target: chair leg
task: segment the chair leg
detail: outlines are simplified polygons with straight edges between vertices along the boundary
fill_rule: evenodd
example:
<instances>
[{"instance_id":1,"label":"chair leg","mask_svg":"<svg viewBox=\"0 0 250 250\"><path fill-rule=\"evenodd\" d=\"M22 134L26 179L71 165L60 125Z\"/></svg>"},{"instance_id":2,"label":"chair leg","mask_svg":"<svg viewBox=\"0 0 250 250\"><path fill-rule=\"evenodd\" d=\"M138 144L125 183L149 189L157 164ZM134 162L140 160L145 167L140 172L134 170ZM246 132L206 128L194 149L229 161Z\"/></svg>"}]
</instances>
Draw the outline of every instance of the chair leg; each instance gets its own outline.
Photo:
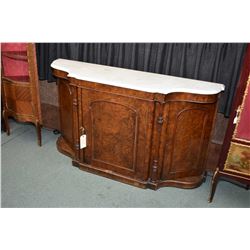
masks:
<instances>
[{"instance_id":1,"label":"chair leg","mask_svg":"<svg viewBox=\"0 0 250 250\"><path fill-rule=\"evenodd\" d=\"M218 179L219 175L218 177L219 169L217 168L213 176L211 183L210 194L208 200L209 203L211 203L213 199L215 191L217 185Z\"/></svg>"},{"instance_id":2,"label":"chair leg","mask_svg":"<svg viewBox=\"0 0 250 250\"><path fill-rule=\"evenodd\" d=\"M6 110L3 110L3 117L5 130L8 136L10 135L10 129L9 125L8 116Z\"/></svg>"},{"instance_id":3,"label":"chair leg","mask_svg":"<svg viewBox=\"0 0 250 250\"><path fill-rule=\"evenodd\" d=\"M37 142L39 146L42 146L41 129L41 124L38 122L36 122L37 137Z\"/></svg>"}]
</instances>

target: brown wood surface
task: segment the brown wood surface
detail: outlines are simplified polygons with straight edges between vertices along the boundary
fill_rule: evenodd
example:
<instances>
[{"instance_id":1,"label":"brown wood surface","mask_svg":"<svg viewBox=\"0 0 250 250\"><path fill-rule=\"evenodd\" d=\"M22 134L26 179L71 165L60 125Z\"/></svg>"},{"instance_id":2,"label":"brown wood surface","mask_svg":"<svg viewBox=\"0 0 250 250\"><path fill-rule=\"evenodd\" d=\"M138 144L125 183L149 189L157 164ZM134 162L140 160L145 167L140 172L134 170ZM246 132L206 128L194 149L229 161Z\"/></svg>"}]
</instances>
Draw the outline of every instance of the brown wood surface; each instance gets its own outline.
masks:
<instances>
[{"instance_id":1,"label":"brown wood surface","mask_svg":"<svg viewBox=\"0 0 250 250\"><path fill-rule=\"evenodd\" d=\"M184 188L194 188L201 184L204 175L209 143L217 109L217 95L202 95L183 93L174 93L167 95L150 93L79 80L66 77L67 73L57 70L52 71L58 79L60 117L62 135L57 144L59 151L73 158L73 165L81 169L140 187L156 189L165 186L172 186ZM87 145L86 149L80 149L79 138L83 134L87 135Z\"/></svg>"},{"instance_id":2,"label":"brown wood surface","mask_svg":"<svg viewBox=\"0 0 250 250\"><path fill-rule=\"evenodd\" d=\"M168 120L163 132L166 136L163 142L163 151L162 155L163 161L161 173L159 177L161 181L167 181L170 179L177 179L189 176L202 176L205 169L205 163L208 145L212 128L213 121L216 108L216 103L217 99L216 96L208 96L206 100L203 96L197 96L196 102L194 99L186 100L185 95L175 94L175 101L171 101L165 108L166 110L165 115ZM202 97L202 100L197 98Z\"/></svg>"},{"instance_id":3,"label":"brown wood surface","mask_svg":"<svg viewBox=\"0 0 250 250\"><path fill-rule=\"evenodd\" d=\"M81 101L82 122L80 126L85 129L87 137L88 145L86 149L82 150L80 161L97 168L110 171L140 180L146 181L148 177L148 168L144 167L149 165L150 157L150 148L154 105L153 101L149 101L111 93L108 92L100 85L97 91L89 89L85 89L81 87Z\"/></svg>"}]
</instances>

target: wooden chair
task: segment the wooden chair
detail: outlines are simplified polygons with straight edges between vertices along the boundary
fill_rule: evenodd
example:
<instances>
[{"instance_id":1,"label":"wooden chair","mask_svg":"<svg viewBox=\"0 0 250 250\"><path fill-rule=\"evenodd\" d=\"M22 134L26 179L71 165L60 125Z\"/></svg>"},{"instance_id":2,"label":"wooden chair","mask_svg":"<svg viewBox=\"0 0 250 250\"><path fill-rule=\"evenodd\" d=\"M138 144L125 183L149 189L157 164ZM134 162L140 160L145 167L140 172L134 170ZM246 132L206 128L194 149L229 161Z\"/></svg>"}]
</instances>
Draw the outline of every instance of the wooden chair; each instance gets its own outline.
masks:
<instances>
[{"instance_id":1,"label":"wooden chair","mask_svg":"<svg viewBox=\"0 0 250 250\"><path fill-rule=\"evenodd\" d=\"M40 99L36 55L35 44L27 43L1 43L1 50L2 73L1 77L2 83L1 85L3 106L3 118L6 131L9 136L10 130L8 119L10 116L21 122L30 122L36 125L38 144L41 147L41 128L42 124Z\"/></svg>"}]
</instances>

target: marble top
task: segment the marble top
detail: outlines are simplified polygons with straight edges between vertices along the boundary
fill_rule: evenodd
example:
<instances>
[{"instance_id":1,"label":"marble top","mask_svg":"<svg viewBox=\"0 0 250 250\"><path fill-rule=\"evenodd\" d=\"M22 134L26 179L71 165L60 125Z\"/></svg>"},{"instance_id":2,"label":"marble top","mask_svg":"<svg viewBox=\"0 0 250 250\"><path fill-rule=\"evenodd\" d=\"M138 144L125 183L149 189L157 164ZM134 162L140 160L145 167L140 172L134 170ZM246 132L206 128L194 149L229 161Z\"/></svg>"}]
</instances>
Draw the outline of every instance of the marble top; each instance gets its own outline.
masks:
<instances>
[{"instance_id":1,"label":"marble top","mask_svg":"<svg viewBox=\"0 0 250 250\"><path fill-rule=\"evenodd\" d=\"M62 59L57 59L51 63L51 67L55 69L63 71L68 73L68 77L72 77L81 80L105 84L120 87L153 93L157 93L166 94L177 92L183 92L197 94L216 94L224 90L225 86L222 84L204 81L190 79L160 74L127 69L96 64L82 62L78 61Z\"/></svg>"}]
</instances>

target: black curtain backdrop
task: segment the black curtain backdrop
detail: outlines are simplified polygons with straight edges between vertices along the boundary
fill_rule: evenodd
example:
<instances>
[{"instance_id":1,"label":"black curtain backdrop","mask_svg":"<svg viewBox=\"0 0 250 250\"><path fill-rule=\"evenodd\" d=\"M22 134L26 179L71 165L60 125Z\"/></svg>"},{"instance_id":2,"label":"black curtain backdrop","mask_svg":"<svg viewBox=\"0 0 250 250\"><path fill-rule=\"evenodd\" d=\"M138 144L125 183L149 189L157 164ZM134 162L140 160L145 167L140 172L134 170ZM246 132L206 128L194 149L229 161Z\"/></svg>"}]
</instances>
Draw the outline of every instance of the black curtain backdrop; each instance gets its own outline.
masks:
<instances>
[{"instance_id":1,"label":"black curtain backdrop","mask_svg":"<svg viewBox=\"0 0 250 250\"><path fill-rule=\"evenodd\" d=\"M219 112L223 113L227 116L229 116L235 88L239 77L241 66L246 49L247 44L237 43L39 43L36 44L37 50L37 56L39 75L40 80L55 81L51 73L50 65L53 60L60 58L76 60L93 63L157 73L175 76L221 83L226 86L225 91L221 96L219 104Z\"/></svg>"}]
</instances>

